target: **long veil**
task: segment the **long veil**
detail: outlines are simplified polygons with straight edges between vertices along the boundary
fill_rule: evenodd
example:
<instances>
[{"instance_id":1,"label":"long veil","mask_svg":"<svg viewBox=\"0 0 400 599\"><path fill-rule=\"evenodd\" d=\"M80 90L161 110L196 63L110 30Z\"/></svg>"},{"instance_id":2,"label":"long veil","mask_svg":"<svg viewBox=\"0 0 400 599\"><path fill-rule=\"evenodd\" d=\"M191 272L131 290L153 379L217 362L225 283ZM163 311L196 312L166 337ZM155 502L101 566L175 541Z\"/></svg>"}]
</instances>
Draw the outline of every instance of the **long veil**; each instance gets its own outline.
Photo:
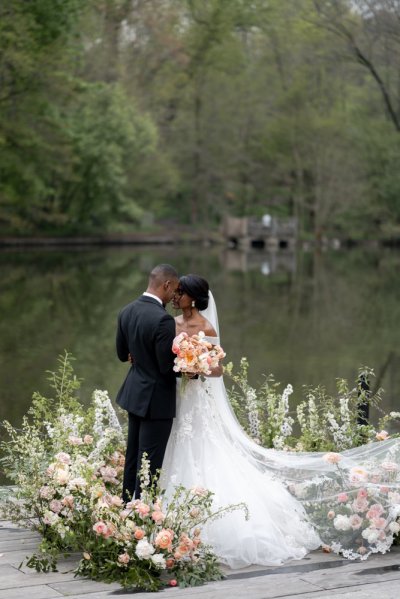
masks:
<instances>
[{"instance_id":1,"label":"long veil","mask_svg":"<svg viewBox=\"0 0 400 599\"><path fill-rule=\"evenodd\" d=\"M293 452L264 448L255 443L243 430L236 418L230 404L223 379L210 377L208 381L225 433L233 445L254 465L261 471L267 473L280 480L303 507L305 517L313 526L326 548L352 559L366 559L371 553L386 552L393 543L393 537L400 529L397 519L400 515L400 439L394 439L370 443L341 453ZM214 297L210 291L208 308L201 314L210 321L219 336L218 314Z\"/></svg>"}]
</instances>

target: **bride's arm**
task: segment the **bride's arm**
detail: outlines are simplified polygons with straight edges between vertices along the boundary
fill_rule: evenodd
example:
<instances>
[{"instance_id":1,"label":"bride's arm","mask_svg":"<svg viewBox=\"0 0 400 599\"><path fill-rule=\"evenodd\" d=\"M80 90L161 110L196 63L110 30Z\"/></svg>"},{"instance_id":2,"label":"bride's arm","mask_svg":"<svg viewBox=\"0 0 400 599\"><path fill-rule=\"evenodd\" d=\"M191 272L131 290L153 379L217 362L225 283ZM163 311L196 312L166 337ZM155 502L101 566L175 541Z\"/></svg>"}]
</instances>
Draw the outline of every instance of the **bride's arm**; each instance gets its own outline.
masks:
<instances>
[{"instance_id":1,"label":"bride's arm","mask_svg":"<svg viewBox=\"0 0 400 599\"><path fill-rule=\"evenodd\" d=\"M215 338L215 344L219 343L219 339L217 333L210 323L208 321L208 326L204 332L210 343L213 343L213 338ZM211 374L205 376L210 377L221 377L223 374L224 369L222 365L220 359L220 364L216 367L211 369Z\"/></svg>"}]
</instances>

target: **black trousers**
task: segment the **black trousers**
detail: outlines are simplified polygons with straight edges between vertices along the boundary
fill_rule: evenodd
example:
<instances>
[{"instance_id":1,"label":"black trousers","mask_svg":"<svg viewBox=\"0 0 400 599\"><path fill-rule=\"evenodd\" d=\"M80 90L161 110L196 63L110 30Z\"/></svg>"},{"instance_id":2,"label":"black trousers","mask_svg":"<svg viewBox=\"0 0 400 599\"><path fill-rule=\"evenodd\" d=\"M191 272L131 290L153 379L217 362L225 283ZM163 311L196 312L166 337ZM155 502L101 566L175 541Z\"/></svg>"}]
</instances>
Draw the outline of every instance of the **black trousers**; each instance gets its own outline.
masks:
<instances>
[{"instance_id":1,"label":"black trousers","mask_svg":"<svg viewBox=\"0 0 400 599\"><path fill-rule=\"evenodd\" d=\"M147 454L150 465L150 472L154 475L158 469L161 469L167 444L172 427L173 419L154 419L142 418L129 413L129 421L127 447L125 461L123 488L123 500L128 501L133 498L139 498L141 493L140 482L138 475L140 470L143 453Z\"/></svg>"}]
</instances>

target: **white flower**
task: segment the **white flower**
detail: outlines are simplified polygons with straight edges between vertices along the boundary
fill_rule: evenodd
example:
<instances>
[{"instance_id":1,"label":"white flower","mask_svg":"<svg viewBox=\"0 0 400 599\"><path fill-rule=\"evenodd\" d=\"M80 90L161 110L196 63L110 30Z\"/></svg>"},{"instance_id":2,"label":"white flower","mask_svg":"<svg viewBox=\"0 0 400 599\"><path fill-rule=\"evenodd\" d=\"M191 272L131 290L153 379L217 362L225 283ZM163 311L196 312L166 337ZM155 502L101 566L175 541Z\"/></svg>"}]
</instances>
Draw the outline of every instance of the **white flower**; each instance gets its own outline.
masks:
<instances>
[{"instance_id":1,"label":"white flower","mask_svg":"<svg viewBox=\"0 0 400 599\"><path fill-rule=\"evenodd\" d=\"M375 543L378 540L379 532L378 530L369 528L367 528L362 531L362 537L364 538L371 544Z\"/></svg>"},{"instance_id":2,"label":"white flower","mask_svg":"<svg viewBox=\"0 0 400 599\"><path fill-rule=\"evenodd\" d=\"M43 520L44 524L48 525L53 526L57 523L59 519L58 515L51 511L48 510L44 512Z\"/></svg>"},{"instance_id":3,"label":"white flower","mask_svg":"<svg viewBox=\"0 0 400 599\"><path fill-rule=\"evenodd\" d=\"M400 530L400 524L397 522L391 522L389 525L389 529L392 533L397 534Z\"/></svg>"},{"instance_id":4,"label":"white flower","mask_svg":"<svg viewBox=\"0 0 400 599\"><path fill-rule=\"evenodd\" d=\"M66 466L65 468L61 468L57 467L54 474L54 479L58 484L63 485L67 484L69 477L68 467L69 466L65 465Z\"/></svg>"},{"instance_id":5,"label":"white flower","mask_svg":"<svg viewBox=\"0 0 400 599\"><path fill-rule=\"evenodd\" d=\"M350 529L351 525L349 517L344 515L337 515L333 521L334 527L338 530L346 531Z\"/></svg>"},{"instance_id":6,"label":"white flower","mask_svg":"<svg viewBox=\"0 0 400 599\"><path fill-rule=\"evenodd\" d=\"M390 417L393 418L400 418L400 412L397 412L393 411L391 412L390 413Z\"/></svg>"},{"instance_id":7,"label":"white flower","mask_svg":"<svg viewBox=\"0 0 400 599\"><path fill-rule=\"evenodd\" d=\"M83 488L87 486L87 481L82 477L75 477L69 481L69 485L68 485L70 489L76 489Z\"/></svg>"},{"instance_id":8,"label":"white flower","mask_svg":"<svg viewBox=\"0 0 400 599\"><path fill-rule=\"evenodd\" d=\"M151 555L151 560L157 568L164 569L166 568L166 562L164 556L161 554L154 554L156 555Z\"/></svg>"},{"instance_id":9,"label":"white flower","mask_svg":"<svg viewBox=\"0 0 400 599\"><path fill-rule=\"evenodd\" d=\"M141 559L149 559L155 551L155 549L153 545L146 540L148 539L143 539L138 542L135 553Z\"/></svg>"}]
</instances>

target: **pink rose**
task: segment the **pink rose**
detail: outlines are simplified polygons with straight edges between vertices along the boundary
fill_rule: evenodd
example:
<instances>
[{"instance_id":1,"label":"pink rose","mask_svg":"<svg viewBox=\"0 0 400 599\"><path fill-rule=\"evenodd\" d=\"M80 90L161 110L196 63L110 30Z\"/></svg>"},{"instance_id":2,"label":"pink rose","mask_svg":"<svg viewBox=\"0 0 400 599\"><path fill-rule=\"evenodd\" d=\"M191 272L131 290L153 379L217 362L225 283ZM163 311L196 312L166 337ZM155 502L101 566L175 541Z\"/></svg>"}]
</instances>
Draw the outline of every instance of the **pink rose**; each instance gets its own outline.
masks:
<instances>
[{"instance_id":1,"label":"pink rose","mask_svg":"<svg viewBox=\"0 0 400 599\"><path fill-rule=\"evenodd\" d=\"M159 510L157 510L152 513L152 519L158 524L162 523L165 519L165 515Z\"/></svg>"},{"instance_id":2,"label":"pink rose","mask_svg":"<svg viewBox=\"0 0 400 599\"><path fill-rule=\"evenodd\" d=\"M357 494L357 498L366 498L368 497L368 493L366 489L362 488L361 490L360 488Z\"/></svg>"},{"instance_id":3,"label":"pink rose","mask_svg":"<svg viewBox=\"0 0 400 599\"><path fill-rule=\"evenodd\" d=\"M333 464L337 464L342 458L342 456L338 453L333 452L329 452L323 456L323 459L328 463Z\"/></svg>"},{"instance_id":4,"label":"pink rose","mask_svg":"<svg viewBox=\"0 0 400 599\"><path fill-rule=\"evenodd\" d=\"M125 565L129 563L130 559L130 558L129 554L125 553L118 555L118 562Z\"/></svg>"},{"instance_id":5,"label":"pink rose","mask_svg":"<svg viewBox=\"0 0 400 599\"><path fill-rule=\"evenodd\" d=\"M367 511L369 507L368 501L366 499L362 498L358 499L357 497L357 499L353 501L352 506L353 511L362 513Z\"/></svg>"},{"instance_id":6,"label":"pink rose","mask_svg":"<svg viewBox=\"0 0 400 599\"><path fill-rule=\"evenodd\" d=\"M348 501L348 496L347 494L343 492L344 493L340 493L337 498L338 503L344 503Z\"/></svg>"},{"instance_id":7,"label":"pink rose","mask_svg":"<svg viewBox=\"0 0 400 599\"><path fill-rule=\"evenodd\" d=\"M381 486L380 488L380 492L383 494L385 494L389 492L389 487L385 486Z\"/></svg>"},{"instance_id":8,"label":"pink rose","mask_svg":"<svg viewBox=\"0 0 400 599\"><path fill-rule=\"evenodd\" d=\"M149 515L150 510L150 506L142 502L139 502L135 507L135 511L143 518L144 518Z\"/></svg>"},{"instance_id":9,"label":"pink rose","mask_svg":"<svg viewBox=\"0 0 400 599\"><path fill-rule=\"evenodd\" d=\"M389 437L389 435L387 431L383 430L377 433L376 434L376 438L378 441L382 441L388 439Z\"/></svg>"},{"instance_id":10,"label":"pink rose","mask_svg":"<svg viewBox=\"0 0 400 599\"><path fill-rule=\"evenodd\" d=\"M62 510L63 506L61 502L62 501L56 500L58 499L54 499L50 502L49 506L51 511L58 514Z\"/></svg>"},{"instance_id":11,"label":"pink rose","mask_svg":"<svg viewBox=\"0 0 400 599\"><path fill-rule=\"evenodd\" d=\"M372 519L379 517L384 511L383 506L380 504L372 504L366 515L367 518Z\"/></svg>"},{"instance_id":12,"label":"pink rose","mask_svg":"<svg viewBox=\"0 0 400 599\"><path fill-rule=\"evenodd\" d=\"M99 521L93 525L93 529L96 534L105 538L109 537L112 531L111 530L106 523L102 521Z\"/></svg>"},{"instance_id":13,"label":"pink rose","mask_svg":"<svg viewBox=\"0 0 400 599\"><path fill-rule=\"evenodd\" d=\"M374 528L380 529L384 529L386 526L386 519L381 517L376 517L371 519L371 522Z\"/></svg>"},{"instance_id":14,"label":"pink rose","mask_svg":"<svg viewBox=\"0 0 400 599\"><path fill-rule=\"evenodd\" d=\"M354 514L350 517L349 521L352 529L355 530L359 529L361 527L363 520L361 517L356 514Z\"/></svg>"}]
</instances>

